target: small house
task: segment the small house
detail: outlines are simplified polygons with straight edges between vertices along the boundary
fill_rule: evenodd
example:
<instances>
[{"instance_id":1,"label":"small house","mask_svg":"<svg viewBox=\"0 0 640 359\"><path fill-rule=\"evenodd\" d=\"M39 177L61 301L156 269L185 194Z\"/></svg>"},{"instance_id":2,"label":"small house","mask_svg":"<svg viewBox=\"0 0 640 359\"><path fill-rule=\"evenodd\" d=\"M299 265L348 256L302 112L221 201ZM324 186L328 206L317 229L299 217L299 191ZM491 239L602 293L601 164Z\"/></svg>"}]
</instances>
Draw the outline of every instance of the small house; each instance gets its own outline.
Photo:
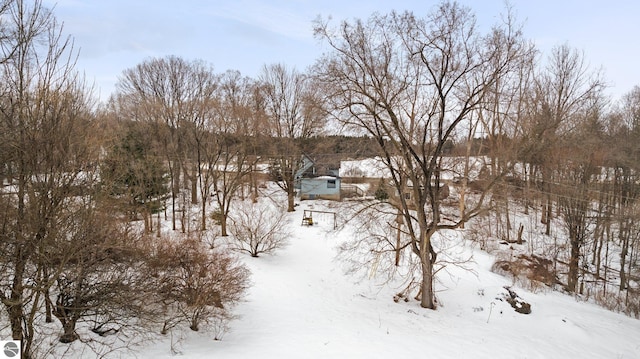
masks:
<instances>
[{"instance_id":1,"label":"small house","mask_svg":"<svg viewBox=\"0 0 640 359\"><path fill-rule=\"evenodd\" d=\"M301 164L295 176L296 186L299 191L300 200L313 199L341 200L341 196L340 192L341 184L340 176L336 175L340 172L333 166L326 164L319 164L307 155L303 155L301 159Z\"/></svg>"}]
</instances>

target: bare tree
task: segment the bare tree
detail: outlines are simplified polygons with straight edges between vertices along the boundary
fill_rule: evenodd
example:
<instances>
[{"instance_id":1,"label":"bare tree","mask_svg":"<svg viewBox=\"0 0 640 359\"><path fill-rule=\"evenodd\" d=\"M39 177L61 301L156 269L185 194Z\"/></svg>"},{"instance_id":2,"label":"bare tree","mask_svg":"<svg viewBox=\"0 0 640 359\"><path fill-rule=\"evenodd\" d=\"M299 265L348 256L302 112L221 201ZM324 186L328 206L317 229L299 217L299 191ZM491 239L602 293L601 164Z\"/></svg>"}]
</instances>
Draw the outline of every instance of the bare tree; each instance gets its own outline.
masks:
<instances>
[{"instance_id":1,"label":"bare tree","mask_svg":"<svg viewBox=\"0 0 640 359\"><path fill-rule=\"evenodd\" d=\"M262 73L259 78L262 97L265 103L264 108L267 116L269 135L274 138L272 161L272 171L278 185L287 193L288 211L294 211L294 200L296 185L295 175L299 168L302 154L299 141L308 138L317 133L324 125L324 112L317 110L320 105L318 98L317 88L313 86L309 77L295 70L291 70L282 64L276 64L263 67Z\"/></svg>"},{"instance_id":2,"label":"bare tree","mask_svg":"<svg viewBox=\"0 0 640 359\"><path fill-rule=\"evenodd\" d=\"M75 329L80 322L88 323L94 333L100 336L117 333L124 328L135 326L144 321L145 313L151 308L145 305L146 297L152 290L145 272L140 267L145 258L135 234L127 231L120 218L111 214L112 210L108 200L104 203L98 198L104 195L96 191L94 194L77 201L72 205L73 209L64 219L68 226L66 233L47 254L49 263L56 263L57 275L51 279L56 281L51 290L52 299L47 292L46 300L51 302L53 313L62 326L62 333L58 340L63 343L69 343L81 338Z\"/></svg>"},{"instance_id":3,"label":"bare tree","mask_svg":"<svg viewBox=\"0 0 640 359\"><path fill-rule=\"evenodd\" d=\"M287 212L276 207L269 203L260 202L254 203L244 201L237 204L235 209L231 215L231 226L230 231L233 237L231 241L231 246L237 250L248 253L253 257L257 257L262 253L268 254L282 248L286 245L289 234L286 228L287 224L286 215Z\"/></svg>"},{"instance_id":4,"label":"bare tree","mask_svg":"<svg viewBox=\"0 0 640 359\"><path fill-rule=\"evenodd\" d=\"M557 160L558 148L561 144L563 135L569 133L576 125L576 117L581 116L589 104L603 88L603 81L599 73L590 71L584 60L584 56L574 49L565 44L557 47L552 50L547 66L536 74L533 88L525 102L528 120L524 122L527 127L525 131L524 152L524 160L535 165L540 175L540 184L545 200L542 213L542 222L546 224L546 234L550 235L553 201L553 193L552 186L554 169L558 164Z\"/></svg>"},{"instance_id":5,"label":"bare tree","mask_svg":"<svg viewBox=\"0 0 640 359\"><path fill-rule=\"evenodd\" d=\"M377 140L386 166L390 172L395 189L402 194L397 201L411 244L408 248L421 260L421 306L432 309L436 307L433 284L437 251L430 239L439 230L457 228L481 211L486 192L457 220L444 220L441 215L441 201L442 175L446 164L443 157L447 142L453 138L460 124L471 116L495 83L513 69L522 52L521 34L506 27L497 27L487 36L479 35L472 11L455 3L443 2L426 19L420 19L409 13L372 16L368 21L345 22L337 29L331 29L324 23L316 22L316 35L327 42L334 51L323 58L317 65L318 78L325 84L326 100L332 105L337 119L372 136ZM494 41L497 35L502 41Z\"/></svg>"},{"instance_id":6,"label":"bare tree","mask_svg":"<svg viewBox=\"0 0 640 359\"><path fill-rule=\"evenodd\" d=\"M464 194L470 178L468 173L475 166L469 162L472 156L477 165L479 155L486 155L488 159L484 169L492 175L504 173L508 173L511 177L499 179L493 190L492 203L492 211L496 221L496 235L508 241L512 241L510 234L512 228L510 216L509 205L512 195L520 184L522 174L510 169L521 155L521 146L518 140L520 136L520 125L525 115L523 98L532 84L536 51L533 43L523 42L521 50L523 54L514 60L513 69L492 83L486 94L483 102L478 108L468 126L468 134L464 168L462 179L462 188L458 188L461 197L460 206L464 207ZM509 6L503 20L509 31L519 31L511 8ZM480 140L482 144L476 149L477 153L471 153L472 142ZM493 41L502 42L504 34L496 32L493 37ZM499 56L493 66L501 66ZM504 226L499 225L503 222L504 214ZM506 230L502 231L503 226Z\"/></svg>"},{"instance_id":7,"label":"bare tree","mask_svg":"<svg viewBox=\"0 0 640 359\"><path fill-rule=\"evenodd\" d=\"M546 224L546 234L550 235L551 229L553 199L557 197L569 234L570 254L567 290L576 291L581 248L586 239L588 225L587 221L590 202L588 191L594 181L598 164L593 149L599 147L597 139L601 131L599 123L604 103L602 92L604 85L599 73L589 70L582 54L566 45L562 45L553 49L547 65L536 74L530 97L524 99L527 115L524 125L524 160L535 166L543 200L542 222Z\"/></svg>"},{"instance_id":8,"label":"bare tree","mask_svg":"<svg viewBox=\"0 0 640 359\"><path fill-rule=\"evenodd\" d=\"M210 161L211 179L219 212L221 231L221 236L227 236L227 222L233 199L237 197L238 191L242 189L246 178L252 174L258 158L255 152L255 148L251 146L252 140L259 132L257 131L259 115L259 111L255 107L256 101L255 84L252 80L242 77L239 72L229 71L222 76L217 98L217 103L212 112L212 117L210 126L213 134L209 155L214 161Z\"/></svg>"},{"instance_id":9,"label":"bare tree","mask_svg":"<svg viewBox=\"0 0 640 359\"><path fill-rule=\"evenodd\" d=\"M593 193L598 177L601 173L600 169L603 164L603 157L597 149L602 147L602 127L597 104L589 111L584 113L575 131L564 139L563 149L558 157L561 164L557 171L557 182L555 188L559 198L558 202L563 219L569 235L569 271L567 277L567 291L577 292L580 266L580 260L583 256L583 246L587 243L593 229L594 221L594 212L593 203L597 198Z\"/></svg>"}]
</instances>

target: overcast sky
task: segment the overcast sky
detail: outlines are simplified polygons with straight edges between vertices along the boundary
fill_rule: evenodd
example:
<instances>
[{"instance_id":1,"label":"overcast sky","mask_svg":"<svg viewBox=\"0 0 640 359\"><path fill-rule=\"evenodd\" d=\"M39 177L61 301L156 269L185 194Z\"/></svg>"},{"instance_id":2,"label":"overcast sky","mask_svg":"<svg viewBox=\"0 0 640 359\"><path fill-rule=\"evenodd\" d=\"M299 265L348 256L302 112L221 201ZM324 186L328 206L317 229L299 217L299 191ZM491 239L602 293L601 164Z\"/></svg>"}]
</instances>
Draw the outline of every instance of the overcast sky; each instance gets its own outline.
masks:
<instances>
[{"instance_id":1,"label":"overcast sky","mask_svg":"<svg viewBox=\"0 0 640 359\"><path fill-rule=\"evenodd\" d=\"M319 15L325 18L331 16L334 24L343 19L366 18L373 12L386 13L392 10L402 11L409 10L420 16L427 14L437 2L428 0L368 0L360 1L336 0L115 0L43 0L44 5L54 9L54 14L64 25L65 32L74 37L75 46L80 49L78 67L96 87L102 100L108 97L123 70L133 67L148 58L176 55L188 60L199 59L212 64L217 71L238 70L244 75L256 77L263 65L280 62L303 70L314 62L323 51L323 47L313 36L311 29L313 20ZM640 84L640 42L637 38L640 34L640 2L633 0L510 0L519 20L524 23L524 34L536 43L541 51L547 54L552 47L566 43L582 51L593 70L601 67L610 86L608 93L615 99ZM504 0L459 0L473 9L481 26L486 26L497 21L504 8Z\"/></svg>"}]
</instances>

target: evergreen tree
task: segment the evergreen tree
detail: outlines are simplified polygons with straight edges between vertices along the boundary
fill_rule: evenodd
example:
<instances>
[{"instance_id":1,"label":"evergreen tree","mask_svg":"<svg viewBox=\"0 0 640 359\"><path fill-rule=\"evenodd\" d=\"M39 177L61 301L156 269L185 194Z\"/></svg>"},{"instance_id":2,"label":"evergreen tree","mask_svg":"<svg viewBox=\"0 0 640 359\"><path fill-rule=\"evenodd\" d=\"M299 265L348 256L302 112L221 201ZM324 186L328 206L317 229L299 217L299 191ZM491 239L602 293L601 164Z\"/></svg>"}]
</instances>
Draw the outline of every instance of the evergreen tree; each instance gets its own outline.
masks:
<instances>
[{"instance_id":1,"label":"evergreen tree","mask_svg":"<svg viewBox=\"0 0 640 359\"><path fill-rule=\"evenodd\" d=\"M102 182L108 189L112 196L121 200L122 210L130 215L132 219L137 218L140 213L146 220L152 214L160 210L168 192L167 181L167 171L159 157L155 155L150 142L145 140L143 130L140 126L130 125L123 136L112 148L105 159L102 168Z\"/></svg>"}]
</instances>

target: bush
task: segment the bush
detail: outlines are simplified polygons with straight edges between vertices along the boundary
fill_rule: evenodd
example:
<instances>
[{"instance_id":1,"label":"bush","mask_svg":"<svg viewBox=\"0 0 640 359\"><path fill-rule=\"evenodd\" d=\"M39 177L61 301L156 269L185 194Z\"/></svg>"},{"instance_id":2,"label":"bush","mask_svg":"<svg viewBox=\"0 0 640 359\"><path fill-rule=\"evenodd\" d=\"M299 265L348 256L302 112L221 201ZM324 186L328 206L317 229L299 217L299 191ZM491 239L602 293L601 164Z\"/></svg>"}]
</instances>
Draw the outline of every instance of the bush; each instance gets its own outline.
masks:
<instances>
[{"instance_id":1,"label":"bush","mask_svg":"<svg viewBox=\"0 0 640 359\"><path fill-rule=\"evenodd\" d=\"M211 214L211 218L214 222L216 225L220 225L222 223L223 217L224 217L222 211L219 209L215 209Z\"/></svg>"},{"instance_id":2,"label":"bush","mask_svg":"<svg viewBox=\"0 0 640 359\"><path fill-rule=\"evenodd\" d=\"M379 185L374 195L376 199L380 201L384 201L388 200L389 197L386 186L382 180L381 180Z\"/></svg>"},{"instance_id":3,"label":"bush","mask_svg":"<svg viewBox=\"0 0 640 359\"><path fill-rule=\"evenodd\" d=\"M269 203L260 202L255 204L248 202L241 202L235 207L235 211L230 215L231 224L230 231L233 237L231 244L233 248L239 251L248 253L253 257L257 257L263 253L271 253L277 249L284 247L287 243L289 233L286 229L286 211Z\"/></svg>"},{"instance_id":4,"label":"bush","mask_svg":"<svg viewBox=\"0 0 640 359\"><path fill-rule=\"evenodd\" d=\"M247 268L238 262L237 258L224 251L210 249L202 242L194 238L189 238L183 241L169 240L158 240L155 250L155 254L150 262L156 278L158 299L165 309L165 317L162 333L166 333L170 328L181 323L187 323L192 330L198 331L201 324L212 324L216 327L220 327L220 321L226 321L231 318L229 308L240 300L249 285L249 272Z\"/></svg>"}]
</instances>

